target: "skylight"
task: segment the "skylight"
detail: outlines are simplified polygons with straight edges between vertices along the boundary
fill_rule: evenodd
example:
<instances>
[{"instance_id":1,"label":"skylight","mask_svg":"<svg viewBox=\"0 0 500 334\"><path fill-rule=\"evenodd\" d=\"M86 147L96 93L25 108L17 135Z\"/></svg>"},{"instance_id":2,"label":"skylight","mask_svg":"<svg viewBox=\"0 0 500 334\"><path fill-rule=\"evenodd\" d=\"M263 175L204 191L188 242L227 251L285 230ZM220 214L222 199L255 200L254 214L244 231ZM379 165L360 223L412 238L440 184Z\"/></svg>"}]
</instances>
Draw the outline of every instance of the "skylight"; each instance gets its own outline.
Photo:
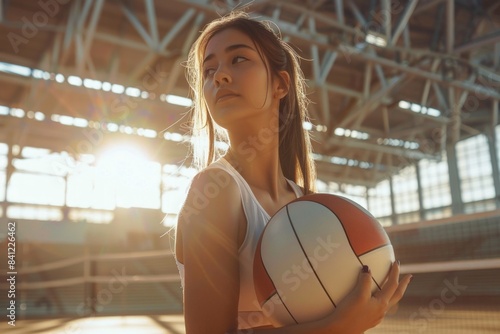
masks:
<instances>
[{"instance_id":1,"label":"skylight","mask_svg":"<svg viewBox=\"0 0 500 334\"><path fill-rule=\"evenodd\" d=\"M400 139L392 138L379 138L377 141L378 144L389 146L398 147L402 147L406 149L410 149L415 150L419 148L420 146L418 142L408 141Z\"/></svg>"},{"instance_id":2,"label":"skylight","mask_svg":"<svg viewBox=\"0 0 500 334\"><path fill-rule=\"evenodd\" d=\"M370 44L382 47L384 47L388 44L387 43L386 39L382 37L372 33L368 33L365 38L365 41Z\"/></svg>"},{"instance_id":3,"label":"skylight","mask_svg":"<svg viewBox=\"0 0 500 334\"><path fill-rule=\"evenodd\" d=\"M410 110L416 113L418 113L435 117L437 117L441 116L441 112L435 108L423 106L419 104L402 100L398 102L398 106L402 109Z\"/></svg>"},{"instance_id":4,"label":"skylight","mask_svg":"<svg viewBox=\"0 0 500 334\"><path fill-rule=\"evenodd\" d=\"M354 159L344 157L334 156L328 156L320 154L314 153L313 154L313 158L316 160L322 161L329 162L333 164L344 166L354 167L358 167L364 169L370 169L374 167L374 164L371 162Z\"/></svg>"},{"instance_id":5,"label":"skylight","mask_svg":"<svg viewBox=\"0 0 500 334\"><path fill-rule=\"evenodd\" d=\"M165 99L168 103L181 106L187 107L191 107L192 105L192 101L191 99L175 95L166 95Z\"/></svg>"},{"instance_id":6,"label":"skylight","mask_svg":"<svg viewBox=\"0 0 500 334\"><path fill-rule=\"evenodd\" d=\"M74 75L65 76L60 73L51 73L38 69L32 69L28 67L4 62L0 62L0 72L18 75L26 77L30 77L41 80L52 80L61 84L66 81L69 85L80 87L82 86L88 89L100 90L117 94L125 94L131 97L134 97L153 100L157 98L155 93L151 93L136 87L129 87L116 83L104 82L96 79L88 78L84 78ZM193 102L190 98L174 95L160 94L160 101L185 107L191 107Z\"/></svg>"},{"instance_id":7,"label":"skylight","mask_svg":"<svg viewBox=\"0 0 500 334\"><path fill-rule=\"evenodd\" d=\"M334 133L336 134L334 135L340 136L349 137L362 140L366 140L370 138L370 136L368 133L360 131L347 129L341 128L336 128Z\"/></svg>"},{"instance_id":8,"label":"skylight","mask_svg":"<svg viewBox=\"0 0 500 334\"><path fill-rule=\"evenodd\" d=\"M320 125L322 124L316 125L312 124L311 122L306 121L304 122L303 123L303 129L310 131L314 130L318 132L327 132L328 129L326 125Z\"/></svg>"},{"instance_id":9,"label":"skylight","mask_svg":"<svg viewBox=\"0 0 500 334\"><path fill-rule=\"evenodd\" d=\"M0 62L0 72L19 75L22 76L27 77L31 76L32 71L29 67L13 64L2 62Z\"/></svg>"},{"instance_id":10,"label":"skylight","mask_svg":"<svg viewBox=\"0 0 500 334\"><path fill-rule=\"evenodd\" d=\"M68 83L75 86L81 86L82 84L82 79L80 77L76 76L69 76L68 79Z\"/></svg>"},{"instance_id":11,"label":"skylight","mask_svg":"<svg viewBox=\"0 0 500 334\"><path fill-rule=\"evenodd\" d=\"M5 106L1 106L0 104L0 115L8 115L9 113L10 108L9 108Z\"/></svg>"}]
</instances>

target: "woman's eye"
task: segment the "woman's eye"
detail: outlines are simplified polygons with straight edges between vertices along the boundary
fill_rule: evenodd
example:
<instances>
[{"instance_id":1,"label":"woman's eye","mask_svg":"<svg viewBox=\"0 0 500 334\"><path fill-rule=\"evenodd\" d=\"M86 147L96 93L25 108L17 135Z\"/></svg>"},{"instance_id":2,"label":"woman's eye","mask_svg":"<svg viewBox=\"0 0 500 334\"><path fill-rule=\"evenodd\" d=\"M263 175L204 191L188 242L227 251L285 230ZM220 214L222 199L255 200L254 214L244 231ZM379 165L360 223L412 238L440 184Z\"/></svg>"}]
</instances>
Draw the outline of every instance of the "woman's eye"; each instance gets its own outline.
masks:
<instances>
[{"instance_id":1,"label":"woman's eye","mask_svg":"<svg viewBox=\"0 0 500 334\"><path fill-rule=\"evenodd\" d=\"M204 70L203 73L204 77L211 76L214 72L215 70L212 68L208 68Z\"/></svg>"},{"instance_id":2,"label":"woman's eye","mask_svg":"<svg viewBox=\"0 0 500 334\"><path fill-rule=\"evenodd\" d=\"M233 58L233 64L235 63L239 63L244 61L247 60L245 57L239 56L235 56L237 57Z\"/></svg>"}]
</instances>

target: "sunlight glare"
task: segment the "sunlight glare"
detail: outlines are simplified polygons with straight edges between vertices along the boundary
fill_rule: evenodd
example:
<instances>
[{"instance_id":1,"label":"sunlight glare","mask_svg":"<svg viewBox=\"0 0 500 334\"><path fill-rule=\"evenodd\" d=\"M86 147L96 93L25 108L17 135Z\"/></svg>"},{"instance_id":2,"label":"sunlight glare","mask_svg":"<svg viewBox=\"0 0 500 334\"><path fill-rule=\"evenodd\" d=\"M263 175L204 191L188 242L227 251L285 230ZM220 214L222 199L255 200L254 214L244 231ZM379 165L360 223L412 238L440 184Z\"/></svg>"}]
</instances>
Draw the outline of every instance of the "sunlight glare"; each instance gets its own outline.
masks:
<instances>
[{"instance_id":1,"label":"sunlight glare","mask_svg":"<svg viewBox=\"0 0 500 334\"><path fill-rule=\"evenodd\" d=\"M159 163L150 160L147 156L140 148L132 146L113 146L103 151L97 158L96 171L96 177L106 184L106 188L111 189L114 193L116 200L116 206L121 207L139 207L156 209L160 207L160 192L159 185L161 177L161 167Z\"/></svg>"}]
</instances>

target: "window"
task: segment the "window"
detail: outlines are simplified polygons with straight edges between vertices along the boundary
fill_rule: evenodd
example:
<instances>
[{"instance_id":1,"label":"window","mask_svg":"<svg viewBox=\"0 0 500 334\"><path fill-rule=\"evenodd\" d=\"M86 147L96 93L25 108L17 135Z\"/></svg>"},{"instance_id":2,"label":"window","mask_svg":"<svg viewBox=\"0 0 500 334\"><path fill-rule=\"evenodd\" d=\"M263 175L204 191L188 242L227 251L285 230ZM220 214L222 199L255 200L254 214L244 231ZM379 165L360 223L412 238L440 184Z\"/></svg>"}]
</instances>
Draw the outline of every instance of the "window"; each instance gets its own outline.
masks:
<instances>
[{"instance_id":1,"label":"window","mask_svg":"<svg viewBox=\"0 0 500 334\"><path fill-rule=\"evenodd\" d=\"M97 210L89 209L71 209L68 214L69 220L76 222L102 223L109 223L113 220L114 216L112 211Z\"/></svg>"},{"instance_id":2,"label":"window","mask_svg":"<svg viewBox=\"0 0 500 334\"><path fill-rule=\"evenodd\" d=\"M368 189L368 209L374 216L378 218L391 216L392 212L391 205L391 200L390 185L389 180L381 181L376 187Z\"/></svg>"},{"instance_id":3,"label":"window","mask_svg":"<svg viewBox=\"0 0 500 334\"><path fill-rule=\"evenodd\" d=\"M118 207L136 207L154 209L160 209L160 183L161 171L159 163L128 155L121 151L119 155L112 153L95 163L78 162L77 167L70 170L67 179L67 205L71 207L112 210Z\"/></svg>"},{"instance_id":4,"label":"window","mask_svg":"<svg viewBox=\"0 0 500 334\"><path fill-rule=\"evenodd\" d=\"M190 181L197 171L192 168L181 167L174 165L163 165L162 182L162 212L172 215L175 215L179 212L187 194L188 186L189 188ZM173 220L169 220L171 223Z\"/></svg>"},{"instance_id":5,"label":"window","mask_svg":"<svg viewBox=\"0 0 500 334\"><path fill-rule=\"evenodd\" d=\"M418 183L416 175L416 170L415 166L409 166L399 171L401 172L393 176L393 190L394 194L395 210L398 214L418 211L420 206L419 204L418 191Z\"/></svg>"},{"instance_id":6,"label":"window","mask_svg":"<svg viewBox=\"0 0 500 334\"><path fill-rule=\"evenodd\" d=\"M60 206L64 205L65 183L63 178L57 176L33 174L22 172L14 172L11 177L7 193L7 200L11 202L37 204L55 205Z\"/></svg>"},{"instance_id":7,"label":"window","mask_svg":"<svg viewBox=\"0 0 500 334\"><path fill-rule=\"evenodd\" d=\"M61 221L63 218L63 213L61 208L56 207L38 206L32 205L9 205L7 209L7 217L15 219L37 220L50 221Z\"/></svg>"},{"instance_id":8,"label":"window","mask_svg":"<svg viewBox=\"0 0 500 334\"><path fill-rule=\"evenodd\" d=\"M21 152L20 156L13 158L12 163L16 170L25 172L58 176L63 176L67 173L58 167L56 163L60 160L60 154L56 153L50 153L50 150L30 147L24 147Z\"/></svg>"},{"instance_id":9,"label":"window","mask_svg":"<svg viewBox=\"0 0 500 334\"><path fill-rule=\"evenodd\" d=\"M447 161L444 156L442 161L435 161L424 159L419 162L420 179L420 183L422 194L423 207L425 210L450 206L452 201L449 183L449 174ZM439 215L438 211L434 210L432 216Z\"/></svg>"},{"instance_id":10,"label":"window","mask_svg":"<svg viewBox=\"0 0 500 334\"><path fill-rule=\"evenodd\" d=\"M492 175L492 165L490 157L488 140L485 135L480 134L460 142L456 145L456 151L457 161L461 185L462 201L466 203L488 199L495 197L495 192Z\"/></svg>"},{"instance_id":11,"label":"window","mask_svg":"<svg viewBox=\"0 0 500 334\"><path fill-rule=\"evenodd\" d=\"M160 209L160 190L161 166L158 162L144 161L134 164L130 163L119 171L120 175L115 175L115 182L114 187L116 190L116 205L120 207L136 207L154 209Z\"/></svg>"},{"instance_id":12,"label":"window","mask_svg":"<svg viewBox=\"0 0 500 334\"><path fill-rule=\"evenodd\" d=\"M54 157L48 149L44 149L29 147L23 147L20 153L15 156L12 160L12 164L15 169L11 177L7 191L7 200L11 202L22 203L63 206L65 202L65 181L63 177L64 173L53 167ZM42 216L47 216L44 212ZM36 219L36 217L31 218Z\"/></svg>"}]
</instances>

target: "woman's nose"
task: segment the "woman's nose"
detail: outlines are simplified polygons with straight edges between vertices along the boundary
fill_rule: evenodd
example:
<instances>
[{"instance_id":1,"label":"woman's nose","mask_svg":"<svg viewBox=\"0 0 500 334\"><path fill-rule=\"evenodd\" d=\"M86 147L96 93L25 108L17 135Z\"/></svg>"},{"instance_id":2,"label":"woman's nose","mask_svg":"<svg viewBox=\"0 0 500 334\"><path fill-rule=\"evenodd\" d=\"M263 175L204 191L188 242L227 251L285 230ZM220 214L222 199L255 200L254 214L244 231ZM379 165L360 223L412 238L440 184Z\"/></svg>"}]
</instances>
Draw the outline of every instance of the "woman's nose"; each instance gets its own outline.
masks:
<instances>
[{"instance_id":1,"label":"woman's nose","mask_svg":"<svg viewBox=\"0 0 500 334\"><path fill-rule=\"evenodd\" d=\"M216 85L226 84L231 82L231 77L227 70L227 69L222 66L218 68L214 75L214 78Z\"/></svg>"}]
</instances>

